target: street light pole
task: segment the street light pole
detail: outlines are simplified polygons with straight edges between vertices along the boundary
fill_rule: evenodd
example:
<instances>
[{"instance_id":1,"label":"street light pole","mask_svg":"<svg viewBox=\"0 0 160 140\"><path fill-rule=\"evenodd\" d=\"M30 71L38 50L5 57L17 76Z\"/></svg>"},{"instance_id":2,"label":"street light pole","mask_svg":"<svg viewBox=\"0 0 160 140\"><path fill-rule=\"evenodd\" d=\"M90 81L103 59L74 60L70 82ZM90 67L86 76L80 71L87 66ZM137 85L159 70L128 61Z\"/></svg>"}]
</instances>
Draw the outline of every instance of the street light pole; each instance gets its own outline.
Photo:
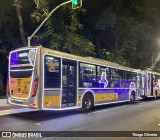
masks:
<instances>
[{"instance_id":1,"label":"street light pole","mask_svg":"<svg viewBox=\"0 0 160 140\"><path fill-rule=\"evenodd\" d=\"M47 20L56 10L62 6L72 2L71 0L67 1L63 3L62 3L53 9L49 14L38 27L32 34L32 35L27 38L28 40L28 47L30 47L31 41L31 40L33 37L43 25Z\"/></svg>"}]
</instances>

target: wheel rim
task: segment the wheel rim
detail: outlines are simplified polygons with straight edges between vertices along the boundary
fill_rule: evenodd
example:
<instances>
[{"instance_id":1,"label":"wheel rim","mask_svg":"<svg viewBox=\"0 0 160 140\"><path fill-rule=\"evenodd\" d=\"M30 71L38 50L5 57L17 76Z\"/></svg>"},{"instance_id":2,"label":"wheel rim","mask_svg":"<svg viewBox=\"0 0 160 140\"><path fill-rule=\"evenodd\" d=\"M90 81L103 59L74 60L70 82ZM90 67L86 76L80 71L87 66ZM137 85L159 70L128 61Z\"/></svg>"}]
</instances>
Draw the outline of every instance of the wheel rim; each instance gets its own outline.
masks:
<instances>
[{"instance_id":1,"label":"wheel rim","mask_svg":"<svg viewBox=\"0 0 160 140\"><path fill-rule=\"evenodd\" d=\"M87 108L87 109L91 107L91 100L90 99L86 99L84 103L86 108Z\"/></svg>"}]
</instances>

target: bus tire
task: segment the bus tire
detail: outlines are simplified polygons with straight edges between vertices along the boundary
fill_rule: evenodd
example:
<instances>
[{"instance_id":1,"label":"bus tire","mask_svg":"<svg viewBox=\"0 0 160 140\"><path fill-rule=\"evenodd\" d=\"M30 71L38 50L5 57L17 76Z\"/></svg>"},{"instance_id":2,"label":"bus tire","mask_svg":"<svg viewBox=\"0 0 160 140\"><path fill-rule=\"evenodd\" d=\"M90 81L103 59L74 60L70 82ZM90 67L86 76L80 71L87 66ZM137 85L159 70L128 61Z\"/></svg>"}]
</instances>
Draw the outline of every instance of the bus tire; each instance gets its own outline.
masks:
<instances>
[{"instance_id":1,"label":"bus tire","mask_svg":"<svg viewBox=\"0 0 160 140\"><path fill-rule=\"evenodd\" d=\"M130 103L134 103L135 101L135 92L132 92L130 95Z\"/></svg>"},{"instance_id":2,"label":"bus tire","mask_svg":"<svg viewBox=\"0 0 160 140\"><path fill-rule=\"evenodd\" d=\"M94 103L93 96L89 94L85 94L87 95L84 95L82 103L81 111L83 112L87 112L91 111L91 110L93 107Z\"/></svg>"}]
</instances>

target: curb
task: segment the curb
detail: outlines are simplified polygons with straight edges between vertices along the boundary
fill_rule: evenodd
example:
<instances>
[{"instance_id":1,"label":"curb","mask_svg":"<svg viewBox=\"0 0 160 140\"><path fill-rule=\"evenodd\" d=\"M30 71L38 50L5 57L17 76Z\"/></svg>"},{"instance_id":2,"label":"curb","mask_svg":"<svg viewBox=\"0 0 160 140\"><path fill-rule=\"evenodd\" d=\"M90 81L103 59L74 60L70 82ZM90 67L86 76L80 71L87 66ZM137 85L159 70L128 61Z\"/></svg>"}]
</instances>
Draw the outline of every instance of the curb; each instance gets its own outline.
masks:
<instances>
[{"instance_id":1,"label":"curb","mask_svg":"<svg viewBox=\"0 0 160 140\"><path fill-rule=\"evenodd\" d=\"M8 102L7 104L7 99L0 99L0 106L9 106Z\"/></svg>"},{"instance_id":2,"label":"curb","mask_svg":"<svg viewBox=\"0 0 160 140\"><path fill-rule=\"evenodd\" d=\"M19 108L11 107L13 106L7 103L7 99L0 99L0 108L2 108L2 110L0 110L0 116L13 114L22 113L28 112L37 111L36 109L26 108L23 107Z\"/></svg>"},{"instance_id":3,"label":"curb","mask_svg":"<svg viewBox=\"0 0 160 140\"><path fill-rule=\"evenodd\" d=\"M19 108L21 109L16 109L4 110L0 111L0 116L13 114L22 113L35 111L39 111L35 109L23 108Z\"/></svg>"},{"instance_id":4,"label":"curb","mask_svg":"<svg viewBox=\"0 0 160 140\"><path fill-rule=\"evenodd\" d=\"M6 100L7 102L7 99L0 99L0 103L1 101L5 101Z\"/></svg>"}]
</instances>

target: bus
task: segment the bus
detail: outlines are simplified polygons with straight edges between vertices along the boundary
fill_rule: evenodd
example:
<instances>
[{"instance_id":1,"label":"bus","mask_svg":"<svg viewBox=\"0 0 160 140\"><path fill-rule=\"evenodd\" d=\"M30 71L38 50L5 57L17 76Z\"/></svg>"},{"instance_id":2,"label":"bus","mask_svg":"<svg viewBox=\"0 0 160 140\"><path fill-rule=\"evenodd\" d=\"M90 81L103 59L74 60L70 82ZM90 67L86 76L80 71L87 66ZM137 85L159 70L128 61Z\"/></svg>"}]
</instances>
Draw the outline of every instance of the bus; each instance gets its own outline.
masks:
<instances>
[{"instance_id":1,"label":"bus","mask_svg":"<svg viewBox=\"0 0 160 140\"><path fill-rule=\"evenodd\" d=\"M22 106L32 108L46 110L60 110L75 109L79 109L85 112L89 111L95 106L107 104L124 102L128 101L133 102L136 100L142 99L143 95L146 95L146 93L144 82L148 79L144 78L145 74L142 73L142 71L124 66L104 60L90 57L83 57L62 52L45 48L41 46L36 46L32 47L28 47L20 48L10 52L9 59L8 82L8 86L7 90L8 92L8 96L7 100L9 104ZM157 75L149 73L147 73L150 77L154 76L158 79ZM151 89L151 96L155 90ZM154 94L158 95L156 91Z\"/></svg>"},{"instance_id":2,"label":"bus","mask_svg":"<svg viewBox=\"0 0 160 140\"><path fill-rule=\"evenodd\" d=\"M160 97L160 73L155 72L151 71L143 71L141 74L142 84L143 82L143 87L142 91L143 90L142 94L141 94L143 98L147 98L152 97L156 99L158 97Z\"/></svg>"}]
</instances>

